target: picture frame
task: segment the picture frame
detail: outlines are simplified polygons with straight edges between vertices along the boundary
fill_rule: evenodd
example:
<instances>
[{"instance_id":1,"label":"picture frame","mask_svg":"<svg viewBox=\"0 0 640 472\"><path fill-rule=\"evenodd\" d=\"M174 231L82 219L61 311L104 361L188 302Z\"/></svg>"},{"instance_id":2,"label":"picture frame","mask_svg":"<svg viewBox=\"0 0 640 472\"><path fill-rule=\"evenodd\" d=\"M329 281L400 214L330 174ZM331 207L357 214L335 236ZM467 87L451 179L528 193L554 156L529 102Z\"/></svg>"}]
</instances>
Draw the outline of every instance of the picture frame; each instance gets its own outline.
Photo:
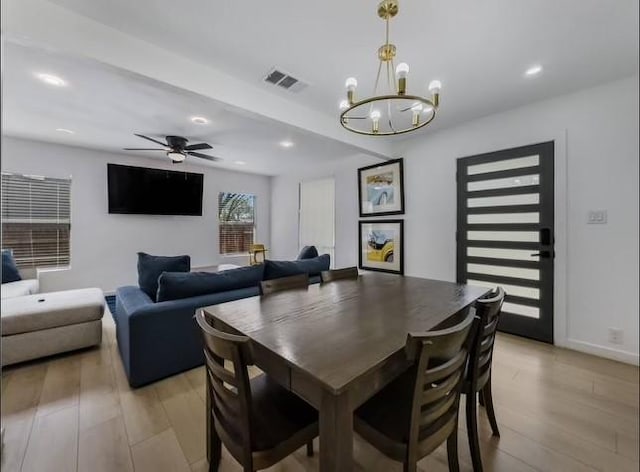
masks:
<instances>
[{"instance_id":1,"label":"picture frame","mask_svg":"<svg viewBox=\"0 0 640 472\"><path fill-rule=\"evenodd\" d=\"M404 275L404 220L381 219L383 220L359 220L359 263L358 265L360 269Z\"/></svg>"},{"instance_id":2,"label":"picture frame","mask_svg":"<svg viewBox=\"0 0 640 472\"><path fill-rule=\"evenodd\" d=\"M403 159L399 158L382 163L364 167L358 169L358 185L359 213L360 217L396 215L404 214L404 182Z\"/></svg>"}]
</instances>

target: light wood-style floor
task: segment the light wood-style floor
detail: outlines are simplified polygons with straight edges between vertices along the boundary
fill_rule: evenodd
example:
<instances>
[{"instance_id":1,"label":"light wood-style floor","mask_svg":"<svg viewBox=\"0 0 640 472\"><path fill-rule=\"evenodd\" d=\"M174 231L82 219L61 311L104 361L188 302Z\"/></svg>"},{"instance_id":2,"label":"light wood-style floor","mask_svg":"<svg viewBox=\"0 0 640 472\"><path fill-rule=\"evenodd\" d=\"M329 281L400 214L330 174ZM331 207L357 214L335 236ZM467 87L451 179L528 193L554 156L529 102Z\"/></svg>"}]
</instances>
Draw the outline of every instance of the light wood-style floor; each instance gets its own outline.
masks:
<instances>
[{"instance_id":1,"label":"light wood-style floor","mask_svg":"<svg viewBox=\"0 0 640 472\"><path fill-rule=\"evenodd\" d=\"M6 428L1 471L99 472L104 471L171 472L207 470L205 442L204 370L199 368L136 390L129 389L115 343L114 324L107 313L104 319L104 338L102 347L6 369L2 375L2 424ZM638 403L638 368L500 334L497 341L494 365L494 396L501 438L492 438L486 417L481 413L480 427L485 470L510 472L529 471L638 471L639 408ZM401 465L389 460L357 437L353 448L358 471L389 472L402 470ZM275 472L317 471L319 455L309 459L301 450L268 471ZM446 471L446 452L441 449L419 463L421 471ZM460 417L460 456L462 470L471 471L463 414ZM221 472L241 470L228 453L220 468Z\"/></svg>"}]
</instances>

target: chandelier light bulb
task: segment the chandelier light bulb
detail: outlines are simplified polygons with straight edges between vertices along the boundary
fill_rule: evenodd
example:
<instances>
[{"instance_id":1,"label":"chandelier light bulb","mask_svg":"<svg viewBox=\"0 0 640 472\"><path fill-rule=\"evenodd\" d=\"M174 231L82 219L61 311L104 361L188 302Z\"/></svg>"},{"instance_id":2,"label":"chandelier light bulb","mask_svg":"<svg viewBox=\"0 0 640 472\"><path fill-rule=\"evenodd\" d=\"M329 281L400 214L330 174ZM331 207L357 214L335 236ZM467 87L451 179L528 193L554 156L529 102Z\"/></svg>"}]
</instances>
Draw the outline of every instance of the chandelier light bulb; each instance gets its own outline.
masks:
<instances>
[{"instance_id":1,"label":"chandelier light bulb","mask_svg":"<svg viewBox=\"0 0 640 472\"><path fill-rule=\"evenodd\" d=\"M432 80L429 84L428 88L431 93L439 93L442 87L441 81L437 80Z\"/></svg>"},{"instance_id":2,"label":"chandelier light bulb","mask_svg":"<svg viewBox=\"0 0 640 472\"><path fill-rule=\"evenodd\" d=\"M351 77L346 80L345 85L347 89L347 100L349 104L349 105L353 105L355 100L354 96L356 87L357 87L357 80L353 77Z\"/></svg>"},{"instance_id":3,"label":"chandelier light bulb","mask_svg":"<svg viewBox=\"0 0 640 472\"><path fill-rule=\"evenodd\" d=\"M381 116L381 112L378 110L372 110L370 114L370 116L372 120L372 133L376 135L379 131L379 120Z\"/></svg>"},{"instance_id":4,"label":"chandelier light bulb","mask_svg":"<svg viewBox=\"0 0 640 472\"><path fill-rule=\"evenodd\" d=\"M408 64L404 63L400 63L396 68L396 74L398 81L398 95L405 95L406 91L407 82L407 78L409 70Z\"/></svg>"},{"instance_id":5,"label":"chandelier light bulb","mask_svg":"<svg viewBox=\"0 0 640 472\"><path fill-rule=\"evenodd\" d=\"M400 63L396 68L396 75L398 79L406 79L408 75L409 71L409 67L407 63Z\"/></svg>"},{"instance_id":6,"label":"chandelier light bulb","mask_svg":"<svg viewBox=\"0 0 640 472\"><path fill-rule=\"evenodd\" d=\"M357 86L357 82L356 78L352 77L351 77L347 79L345 83L345 86L347 90L352 92L355 91L355 90Z\"/></svg>"}]
</instances>

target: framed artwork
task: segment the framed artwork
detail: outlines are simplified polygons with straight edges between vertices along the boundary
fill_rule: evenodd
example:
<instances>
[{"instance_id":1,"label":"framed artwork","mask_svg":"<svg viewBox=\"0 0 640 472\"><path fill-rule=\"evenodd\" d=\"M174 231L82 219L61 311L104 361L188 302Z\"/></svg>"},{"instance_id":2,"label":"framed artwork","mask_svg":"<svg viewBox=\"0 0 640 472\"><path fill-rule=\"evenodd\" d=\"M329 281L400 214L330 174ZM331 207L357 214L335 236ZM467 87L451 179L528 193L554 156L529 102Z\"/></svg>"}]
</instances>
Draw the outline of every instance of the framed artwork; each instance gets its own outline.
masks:
<instances>
[{"instance_id":1,"label":"framed artwork","mask_svg":"<svg viewBox=\"0 0 640 472\"><path fill-rule=\"evenodd\" d=\"M404 274L404 240L403 238L404 220L382 220L370 221L360 221L359 228L359 267L364 270L369 270L399 274Z\"/></svg>"},{"instance_id":2,"label":"framed artwork","mask_svg":"<svg viewBox=\"0 0 640 472\"><path fill-rule=\"evenodd\" d=\"M365 167L358 169L359 209L360 217L404 214L403 159L396 159L380 164Z\"/></svg>"}]
</instances>

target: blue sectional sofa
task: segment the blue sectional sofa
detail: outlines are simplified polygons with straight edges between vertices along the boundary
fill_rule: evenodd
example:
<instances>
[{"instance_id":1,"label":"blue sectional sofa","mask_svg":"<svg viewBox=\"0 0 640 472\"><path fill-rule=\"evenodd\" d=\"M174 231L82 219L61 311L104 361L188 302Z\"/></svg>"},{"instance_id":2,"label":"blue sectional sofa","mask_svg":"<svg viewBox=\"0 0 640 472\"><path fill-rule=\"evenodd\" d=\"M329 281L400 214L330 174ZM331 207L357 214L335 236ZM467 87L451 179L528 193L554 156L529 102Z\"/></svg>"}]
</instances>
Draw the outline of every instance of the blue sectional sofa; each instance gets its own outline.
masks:
<instances>
[{"instance_id":1,"label":"blue sectional sofa","mask_svg":"<svg viewBox=\"0 0 640 472\"><path fill-rule=\"evenodd\" d=\"M310 282L315 283L320 282L319 271L329 269L329 255L324 255L312 259L293 261L268 261L255 269L262 271L255 285L247 287L245 283L238 283L243 288L235 288L228 283L234 279L233 269L219 274L190 274L164 273L159 278L158 295L165 294L158 303L138 286L125 286L116 290L116 309L114 315L118 347L129 383L133 387L138 387L160 379L195 367L204 363L201 338L194 316L196 309L260 294L259 279L272 279L307 272L310 276ZM180 298L180 292L191 295L198 290L212 292ZM208 290L202 280L208 280L210 284ZM168 293L175 299L165 300ZM189 280L191 275L194 281L190 286ZM223 287L224 291L218 291L218 287ZM199 283L199 289L193 289ZM240 271L248 268L234 269Z\"/></svg>"}]
</instances>

